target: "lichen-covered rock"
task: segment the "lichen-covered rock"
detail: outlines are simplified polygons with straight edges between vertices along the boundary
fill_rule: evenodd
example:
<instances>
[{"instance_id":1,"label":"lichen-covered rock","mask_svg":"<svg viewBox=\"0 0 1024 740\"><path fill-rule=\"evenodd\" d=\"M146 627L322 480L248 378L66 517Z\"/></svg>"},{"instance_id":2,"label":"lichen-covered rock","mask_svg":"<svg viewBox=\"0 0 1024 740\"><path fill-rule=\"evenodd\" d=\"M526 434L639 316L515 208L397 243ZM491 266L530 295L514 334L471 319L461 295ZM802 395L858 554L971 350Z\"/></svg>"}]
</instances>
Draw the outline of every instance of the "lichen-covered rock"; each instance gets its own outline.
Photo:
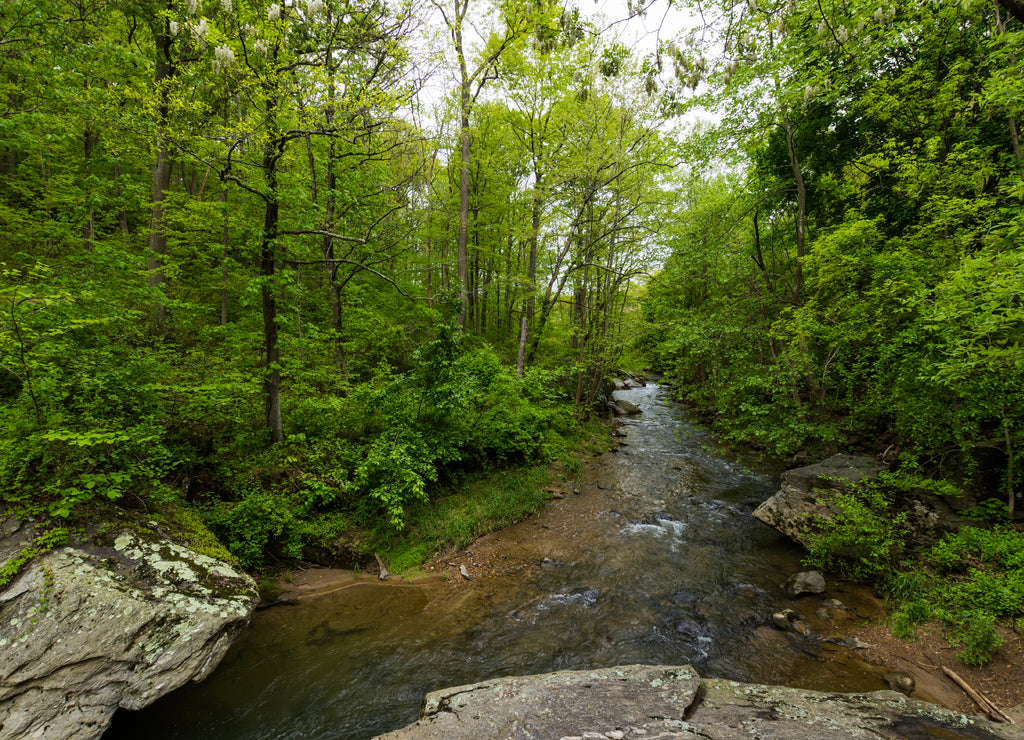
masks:
<instances>
[{"instance_id":1,"label":"lichen-covered rock","mask_svg":"<svg viewBox=\"0 0 1024 740\"><path fill-rule=\"evenodd\" d=\"M823 493L849 491L854 483L877 476L883 466L874 459L841 454L837 454L817 464L787 471L782 475L781 490L762 504L753 512L753 516L778 530L798 543L807 546L807 535L816 531L815 522L822 518L830 520L835 512Z\"/></svg>"},{"instance_id":2,"label":"lichen-covered rock","mask_svg":"<svg viewBox=\"0 0 1024 740\"><path fill-rule=\"evenodd\" d=\"M248 622L258 598L253 580L231 566L150 533L135 529L112 533L100 544L93 542L60 548L31 563L0 595L0 738L58 739L100 737L117 707L139 709L188 681L202 679L211 672L242 627ZM5 534L15 538L26 530L7 526Z\"/></svg>"},{"instance_id":3,"label":"lichen-covered rock","mask_svg":"<svg viewBox=\"0 0 1024 740\"><path fill-rule=\"evenodd\" d=\"M1018 728L969 717L889 691L846 695L701 678L691 667L625 666L591 671L563 671L545 675L499 679L433 692L426 697L419 721L407 727L379 737L389 740L483 740L503 738L703 738L711 740L731 740L741 738L784 738L788 739L941 737L963 740L1024 738Z\"/></svg>"}]
</instances>

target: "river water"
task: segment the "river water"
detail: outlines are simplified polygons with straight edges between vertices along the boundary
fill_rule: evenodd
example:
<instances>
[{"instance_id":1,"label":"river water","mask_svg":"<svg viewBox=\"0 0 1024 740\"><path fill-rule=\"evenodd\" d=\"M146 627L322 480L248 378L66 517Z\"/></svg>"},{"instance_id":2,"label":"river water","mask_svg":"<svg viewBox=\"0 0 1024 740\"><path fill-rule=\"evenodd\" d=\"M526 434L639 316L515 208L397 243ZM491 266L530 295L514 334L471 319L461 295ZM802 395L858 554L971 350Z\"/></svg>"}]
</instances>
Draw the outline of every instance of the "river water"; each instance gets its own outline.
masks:
<instances>
[{"instance_id":1,"label":"river water","mask_svg":"<svg viewBox=\"0 0 1024 740\"><path fill-rule=\"evenodd\" d=\"M691 664L707 676L842 691L886 689L879 671L860 662L850 650L829 639L841 637L841 624L878 616L871 596L855 588L834 586L823 596L790 600L780 588L788 576L800 570L801 551L749 514L778 487L771 470L751 470L716 453L708 436L686 422L678 408L655 385L615 394L639 405L644 413L625 422L623 446L589 461L578 482L581 493L551 502L541 514L491 537L469 569L474 579L465 582L452 567L449 578L393 586L369 581L295 605L261 611L215 672L203 682L184 687L141 712L119 712L104 740L141 737L199 739L368 738L413 722L427 691L503 676L629 664ZM788 606L799 609L815 631L809 639L771 627L770 614ZM848 608L822 611L824 598L839 598Z\"/></svg>"}]
</instances>

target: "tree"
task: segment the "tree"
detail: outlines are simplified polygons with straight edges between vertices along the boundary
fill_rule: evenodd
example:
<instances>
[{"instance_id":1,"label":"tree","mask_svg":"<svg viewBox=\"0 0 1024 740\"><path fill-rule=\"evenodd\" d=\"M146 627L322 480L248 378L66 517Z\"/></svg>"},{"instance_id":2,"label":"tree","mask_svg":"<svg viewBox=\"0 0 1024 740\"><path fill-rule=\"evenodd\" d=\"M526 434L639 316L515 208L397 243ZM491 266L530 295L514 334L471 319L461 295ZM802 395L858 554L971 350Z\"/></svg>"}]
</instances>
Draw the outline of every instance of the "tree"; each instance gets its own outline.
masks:
<instances>
[{"instance_id":1,"label":"tree","mask_svg":"<svg viewBox=\"0 0 1024 740\"><path fill-rule=\"evenodd\" d=\"M470 0L452 0L451 6L432 0L442 18L450 36L458 70L458 101L460 166L459 173L459 203L457 237L457 270L463 307L459 315L459 324L465 328L466 313L470 298L469 272L467 258L469 211L469 189L471 138L470 121L474 105L487 84L494 77L498 60L513 43L531 32L538 11L531 5L514 0L499 6L500 28L488 37L477 61L473 63L468 56L465 35L468 15L471 9Z\"/></svg>"}]
</instances>

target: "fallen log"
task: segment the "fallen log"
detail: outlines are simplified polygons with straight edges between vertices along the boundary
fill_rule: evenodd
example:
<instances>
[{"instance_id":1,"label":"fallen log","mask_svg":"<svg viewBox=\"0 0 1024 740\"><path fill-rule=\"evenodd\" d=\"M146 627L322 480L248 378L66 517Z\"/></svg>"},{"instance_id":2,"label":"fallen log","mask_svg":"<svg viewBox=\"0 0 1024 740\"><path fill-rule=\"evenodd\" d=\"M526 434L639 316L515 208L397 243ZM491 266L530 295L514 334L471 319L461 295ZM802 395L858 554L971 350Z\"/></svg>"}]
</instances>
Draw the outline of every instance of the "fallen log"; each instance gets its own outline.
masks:
<instances>
[{"instance_id":1,"label":"fallen log","mask_svg":"<svg viewBox=\"0 0 1024 740\"><path fill-rule=\"evenodd\" d=\"M944 673L961 687L967 694L982 710L992 721L1014 724L1012 719L1006 715L980 692L975 689L949 668L943 666L942 669Z\"/></svg>"}]
</instances>

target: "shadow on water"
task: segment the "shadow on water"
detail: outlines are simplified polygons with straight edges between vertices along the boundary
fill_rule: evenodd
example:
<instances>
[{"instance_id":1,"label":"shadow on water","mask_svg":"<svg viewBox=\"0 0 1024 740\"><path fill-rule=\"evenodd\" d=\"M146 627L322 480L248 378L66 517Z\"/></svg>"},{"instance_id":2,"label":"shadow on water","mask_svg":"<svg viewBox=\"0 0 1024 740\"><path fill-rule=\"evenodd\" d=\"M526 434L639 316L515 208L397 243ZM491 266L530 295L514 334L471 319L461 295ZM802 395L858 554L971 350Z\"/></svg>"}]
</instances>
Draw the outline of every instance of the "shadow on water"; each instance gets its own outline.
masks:
<instances>
[{"instance_id":1,"label":"shadow on water","mask_svg":"<svg viewBox=\"0 0 1024 740\"><path fill-rule=\"evenodd\" d=\"M710 440L682 420L678 408L651 387L616 393L640 405L645 413L626 423L624 445L591 461L583 481L584 495L557 502L570 526L533 528L531 539L513 532L504 544L511 555L545 564L522 572L481 578L459 589L436 583L389 585L367 583L296 605L261 611L208 680L179 689L142 712L119 712L105 738L366 738L414 722L425 692L499 676L632 664L692 664L705 675L745 681L844 691L885 689L881 676L841 646L778 631L769 625L772 612L794 604L781 593L780 584L800 567L801 552L749 514L778 487L773 475L750 471L707 450ZM843 600L860 618L875 616L871 601L855 590L826 594ZM803 599L795 605L803 611L821 614L819 601ZM830 617L820 617L814 631L825 637Z\"/></svg>"}]
</instances>

